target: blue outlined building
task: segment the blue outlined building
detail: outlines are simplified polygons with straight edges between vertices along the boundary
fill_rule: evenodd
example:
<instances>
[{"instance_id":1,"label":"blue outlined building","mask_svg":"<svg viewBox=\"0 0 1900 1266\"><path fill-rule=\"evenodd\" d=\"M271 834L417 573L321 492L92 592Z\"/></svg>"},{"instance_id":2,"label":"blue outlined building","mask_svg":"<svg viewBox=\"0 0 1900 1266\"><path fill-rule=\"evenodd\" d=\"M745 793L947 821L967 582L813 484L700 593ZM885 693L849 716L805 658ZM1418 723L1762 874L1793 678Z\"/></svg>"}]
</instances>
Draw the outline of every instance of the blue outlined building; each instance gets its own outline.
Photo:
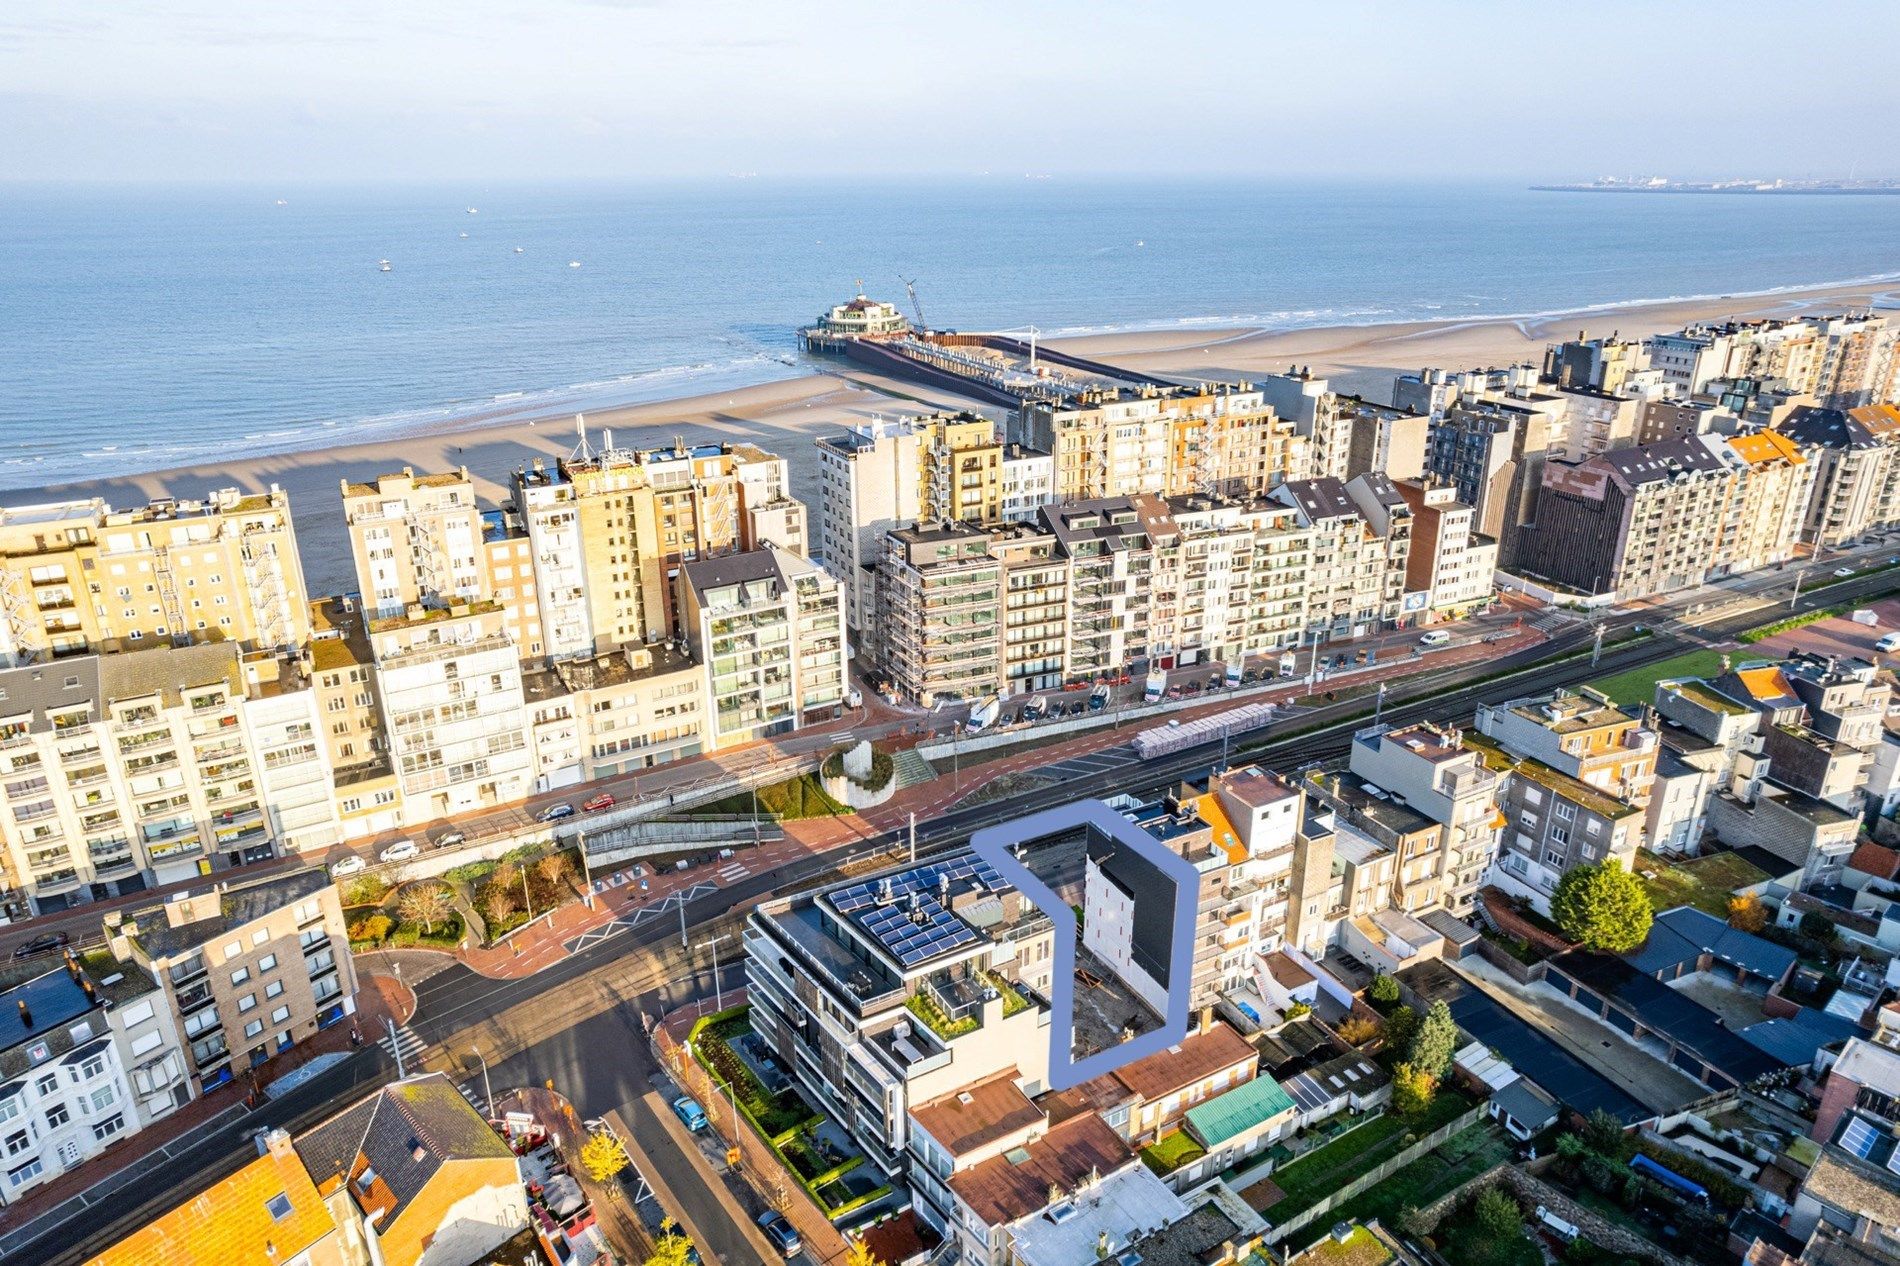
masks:
<instances>
[{"instance_id":1,"label":"blue outlined building","mask_svg":"<svg viewBox=\"0 0 1900 1266\"><path fill-rule=\"evenodd\" d=\"M1101 801L1084 799L978 831L971 839L974 853L1052 921L1054 937L1050 998L1048 1085L1056 1090L1069 1088L1178 1043L1189 1032L1194 940L1201 878L1194 865ZM1074 1051L1079 928L1073 911L1022 859L1040 843L1076 836L1085 835L1090 862L1126 900L1127 924L1098 929L1104 959L1131 989L1161 1014L1161 1027L1077 1058Z\"/></svg>"}]
</instances>

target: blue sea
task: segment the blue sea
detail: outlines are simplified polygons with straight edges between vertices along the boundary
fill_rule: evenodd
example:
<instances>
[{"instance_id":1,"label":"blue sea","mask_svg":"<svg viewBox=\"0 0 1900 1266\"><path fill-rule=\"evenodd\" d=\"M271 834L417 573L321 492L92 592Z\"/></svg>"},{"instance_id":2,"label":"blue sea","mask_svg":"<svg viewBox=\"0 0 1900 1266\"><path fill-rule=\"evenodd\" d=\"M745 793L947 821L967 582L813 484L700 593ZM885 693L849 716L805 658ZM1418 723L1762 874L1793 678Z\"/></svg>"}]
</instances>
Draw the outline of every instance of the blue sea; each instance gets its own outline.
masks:
<instances>
[{"instance_id":1,"label":"blue sea","mask_svg":"<svg viewBox=\"0 0 1900 1266\"><path fill-rule=\"evenodd\" d=\"M477 415L547 413L711 391L803 372L792 331L856 289L907 303L900 277L913 279L930 324L967 329L1038 325L1046 334L1253 325L1281 328L1400 320L1546 314L1638 300L1741 293L1874 278L1900 283L1900 197L1736 197L1564 195L1489 184L1090 183L1002 178L906 184L727 181L712 184L422 187L0 187L0 490L402 435Z\"/></svg>"}]
</instances>

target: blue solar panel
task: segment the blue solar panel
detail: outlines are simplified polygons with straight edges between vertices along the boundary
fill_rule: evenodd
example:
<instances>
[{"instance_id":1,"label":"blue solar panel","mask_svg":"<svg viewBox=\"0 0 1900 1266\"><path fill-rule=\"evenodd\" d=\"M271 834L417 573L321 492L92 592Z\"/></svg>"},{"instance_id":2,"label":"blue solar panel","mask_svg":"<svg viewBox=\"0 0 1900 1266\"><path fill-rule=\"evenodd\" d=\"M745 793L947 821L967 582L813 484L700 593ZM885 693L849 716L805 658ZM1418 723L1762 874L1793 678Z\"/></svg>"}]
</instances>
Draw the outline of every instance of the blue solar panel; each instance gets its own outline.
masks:
<instances>
[{"instance_id":1,"label":"blue solar panel","mask_svg":"<svg viewBox=\"0 0 1900 1266\"><path fill-rule=\"evenodd\" d=\"M848 916L906 968L978 941L977 934L960 918L946 910L938 898L946 882L953 886L975 885L990 893L1002 892L1010 886L989 866L970 855L950 861L917 867L906 872L849 886L830 895L830 903L839 913Z\"/></svg>"}]
</instances>

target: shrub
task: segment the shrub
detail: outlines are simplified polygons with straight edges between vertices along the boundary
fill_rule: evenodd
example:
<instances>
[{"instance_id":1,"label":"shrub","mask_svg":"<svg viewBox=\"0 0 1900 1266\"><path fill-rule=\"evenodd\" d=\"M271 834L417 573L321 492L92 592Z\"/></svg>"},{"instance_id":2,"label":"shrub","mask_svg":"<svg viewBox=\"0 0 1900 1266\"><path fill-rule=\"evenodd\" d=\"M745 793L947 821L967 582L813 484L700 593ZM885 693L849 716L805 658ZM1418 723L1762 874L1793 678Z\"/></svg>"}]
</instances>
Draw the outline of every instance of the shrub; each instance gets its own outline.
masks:
<instances>
[{"instance_id":1,"label":"shrub","mask_svg":"<svg viewBox=\"0 0 1900 1266\"><path fill-rule=\"evenodd\" d=\"M1359 1046L1375 1037L1380 1031L1378 1023L1370 1018L1361 1016L1351 1016L1340 1023L1337 1029L1338 1036L1350 1045Z\"/></svg>"},{"instance_id":2,"label":"shrub","mask_svg":"<svg viewBox=\"0 0 1900 1266\"><path fill-rule=\"evenodd\" d=\"M1767 912L1759 898L1753 894L1743 894L1731 898L1728 904L1728 921L1730 926L1752 934L1761 932L1767 921Z\"/></svg>"},{"instance_id":3,"label":"shrub","mask_svg":"<svg viewBox=\"0 0 1900 1266\"><path fill-rule=\"evenodd\" d=\"M1432 1105L1437 1090L1437 1079L1423 1069L1408 1063L1399 1063L1393 1070L1392 1107L1397 1115L1409 1122L1415 1122L1422 1118Z\"/></svg>"},{"instance_id":4,"label":"shrub","mask_svg":"<svg viewBox=\"0 0 1900 1266\"><path fill-rule=\"evenodd\" d=\"M1838 935L1837 925L1822 912L1811 910L1801 916L1797 930L1801 935L1824 945L1831 943Z\"/></svg>"},{"instance_id":5,"label":"shrub","mask_svg":"<svg viewBox=\"0 0 1900 1266\"><path fill-rule=\"evenodd\" d=\"M1382 972L1375 975L1367 991L1368 997L1372 1002L1387 1006L1398 1002L1400 995L1399 985L1394 978Z\"/></svg>"},{"instance_id":6,"label":"shrub","mask_svg":"<svg viewBox=\"0 0 1900 1266\"><path fill-rule=\"evenodd\" d=\"M1394 1009L1385 1021L1384 1030L1385 1039L1383 1053L1389 1063L1401 1061L1408 1057L1419 1023L1417 1013L1407 1006L1401 1005Z\"/></svg>"},{"instance_id":7,"label":"shrub","mask_svg":"<svg viewBox=\"0 0 1900 1266\"><path fill-rule=\"evenodd\" d=\"M348 928L348 938L353 943L368 943L379 944L388 937L394 925L388 916L378 913L353 921Z\"/></svg>"},{"instance_id":8,"label":"shrub","mask_svg":"<svg viewBox=\"0 0 1900 1266\"><path fill-rule=\"evenodd\" d=\"M346 906L359 906L379 904L388 892L390 884L378 875L364 875L352 879L341 891L342 904Z\"/></svg>"}]
</instances>

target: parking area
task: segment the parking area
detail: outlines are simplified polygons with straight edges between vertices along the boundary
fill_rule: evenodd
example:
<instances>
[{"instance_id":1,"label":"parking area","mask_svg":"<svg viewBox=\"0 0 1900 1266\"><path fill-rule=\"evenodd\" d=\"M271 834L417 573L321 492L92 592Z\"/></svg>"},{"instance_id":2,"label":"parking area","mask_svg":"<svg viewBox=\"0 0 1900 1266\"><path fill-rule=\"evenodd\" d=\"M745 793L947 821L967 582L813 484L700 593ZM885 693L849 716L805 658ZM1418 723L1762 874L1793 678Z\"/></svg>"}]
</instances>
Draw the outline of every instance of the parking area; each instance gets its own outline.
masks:
<instances>
[{"instance_id":1,"label":"parking area","mask_svg":"<svg viewBox=\"0 0 1900 1266\"><path fill-rule=\"evenodd\" d=\"M1779 633L1754 644L1741 653L1743 658L1767 658L1784 656L1797 650L1844 657L1853 656L1879 663L1895 662L1900 655L1888 655L1876 649L1880 638L1900 631L1900 600L1884 599L1853 608L1848 613ZM1877 622L1871 625L1850 618L1853 610L1870 611Z\"/></svg>"}]
</instances>

